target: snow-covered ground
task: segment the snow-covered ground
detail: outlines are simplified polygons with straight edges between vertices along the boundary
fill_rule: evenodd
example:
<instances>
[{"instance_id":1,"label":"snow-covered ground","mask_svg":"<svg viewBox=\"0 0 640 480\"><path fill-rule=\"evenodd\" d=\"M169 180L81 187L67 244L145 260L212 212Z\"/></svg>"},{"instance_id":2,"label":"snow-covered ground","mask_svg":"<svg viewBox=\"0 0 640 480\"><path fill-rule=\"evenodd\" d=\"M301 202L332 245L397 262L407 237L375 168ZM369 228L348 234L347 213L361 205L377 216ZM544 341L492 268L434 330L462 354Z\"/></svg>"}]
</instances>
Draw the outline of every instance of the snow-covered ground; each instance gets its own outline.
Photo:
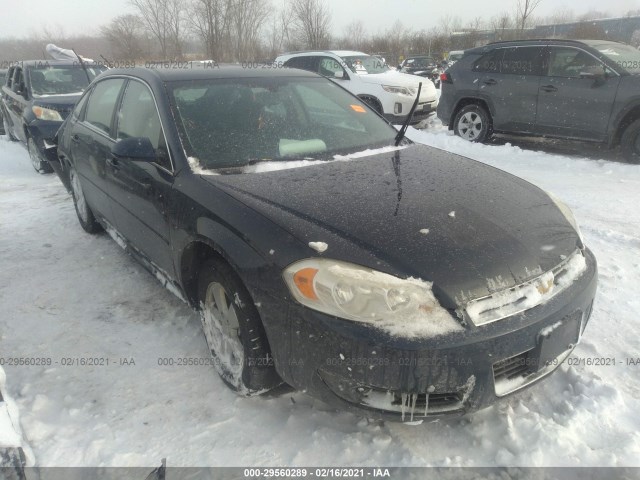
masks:
<instances>
[{"instance_id":1,"label":"snow-covered ground","mask_svg":"<svg viewBox=\"0 0 640 480\"><path fill-rule=\"evenodd\" d=\"M592 320L572 359L614 358L615 366L565 365L546 380L499 405L464 418L426 423L418 427L365 420L328 407L299 392L287 392L264 398L239 399L228 390L210 366L183 367L158 365L158 358L208 357L198 316L164 288L106 235L90 236L79 227L70 198L54 175L36 175L25 151L18 143L0 142L0 356L51 359L51 366L7 366L7 389L19 408L22 430L40 466L157 466L163 456L171 466L307 465L472 466L640 466L640 365L628 365L626 360L640 357L638 334L640 323L640 166L521 150L510 145L494 146L472 145L451 136L433 121L426 131L409 130L411 138L494 165L525 178L556 194L574 210L587 242L597 256L600 267L600 287ZM109 359L108 366L64 365L85 357Z\"/></svg>"}]
</instances>

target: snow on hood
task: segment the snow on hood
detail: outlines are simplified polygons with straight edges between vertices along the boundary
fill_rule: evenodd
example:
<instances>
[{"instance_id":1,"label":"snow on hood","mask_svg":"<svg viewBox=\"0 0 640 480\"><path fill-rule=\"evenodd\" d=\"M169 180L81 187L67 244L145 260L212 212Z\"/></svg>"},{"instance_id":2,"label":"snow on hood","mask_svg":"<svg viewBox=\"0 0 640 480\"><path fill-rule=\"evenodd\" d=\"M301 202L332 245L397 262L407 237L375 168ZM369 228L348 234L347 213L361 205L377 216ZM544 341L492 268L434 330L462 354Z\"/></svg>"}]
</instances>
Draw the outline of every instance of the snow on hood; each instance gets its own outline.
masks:
<instances>
[{"instance_id":1,"label":"snow on hood","mask_svg":"<svg viewBox=\"0 0 640 480\"><path fill-rule=\"evenodd\" d=\"M375 149L368 149L350 154L344 155L335 155L333 160L314 160L310 159L294 160L267 161L244 167L241 173L261 173L305 167L329 163L339 161L345 161L386 153L403 150L406 146L388 146ZM189 157L188 161L193 173L200 175L220 175L213 170L210 170L203 167L197 158Z\"/></svg>"}]
</instances>

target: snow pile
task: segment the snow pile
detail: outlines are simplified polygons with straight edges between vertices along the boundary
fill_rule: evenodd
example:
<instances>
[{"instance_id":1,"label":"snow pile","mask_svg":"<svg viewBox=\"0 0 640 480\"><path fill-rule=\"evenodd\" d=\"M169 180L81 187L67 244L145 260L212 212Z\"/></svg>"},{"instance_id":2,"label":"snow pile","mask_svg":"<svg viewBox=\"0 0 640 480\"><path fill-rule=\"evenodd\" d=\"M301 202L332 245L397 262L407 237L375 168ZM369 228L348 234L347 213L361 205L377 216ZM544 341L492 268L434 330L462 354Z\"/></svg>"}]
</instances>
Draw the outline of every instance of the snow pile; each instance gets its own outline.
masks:
<instances>
[{"instance_id":1,"label":"snow pile","mask_svg":"<svg viewBox=\"0 0 640 480\"><path fill-rule=\"evenodd\" d=\"M5 385L6 379L6 374L0 365L0 475L2 472L2 467L9 467L15 464L3 464L2 461L10 459L6 456L11 455L17 462L18 449L22 449L25 454L27 466L32 466L34 463L33 453L23 440L19 420L18 408L13 400L7 396Z\"/></svg>"},{"instance_id":2,"label":"snow pile","mask_svg":"<svg viewBox=\"0 0 640 480\"><path fill-rule=\"evenodd\" d=\"M310 248L311 248L319 253L321 253L325 252L328 248L328 244L324 242L309 242L308 244Z\"/></svg>"},{"instance_id":3,"label":"snow pile","mask_svg":"<svg viewBox=\"0 0 640 480\"><path fill-rule=\"evenodd\" d=\"M35 174L24 147L0 140L0 308L0 350L5 357L47 357L58 363L50 366L6 366L8 392L19 409L22 430L41 466L145 466L155 468L163 456L173 466L327 466L496 466L640 466L640 366L626 363L638 356L640 261L640 167L606 161L529 151L513 146L471 145L434 126L423 133L410 129L411 138L465 155L516 174L554 193L574 210L587 244L598 258L600 283L592 318L570 359L576 364L562 366L542 382L490 408L463 418L429 420L419 427L371 421L331 408L301 392L283 392L265 397L242 399L228 390L211 365L178 365L178 359L209 359L209 354L198 315L171 294L105 235L89 236L79 227L71 199L55 176ZM63 357L72 361L86 357L110 359L109 365L62 365ZM615 359L616 364L586 364L587 359ZM135 365L122 365L122 359L135 359Z\"/></svg>"}]
</instances>

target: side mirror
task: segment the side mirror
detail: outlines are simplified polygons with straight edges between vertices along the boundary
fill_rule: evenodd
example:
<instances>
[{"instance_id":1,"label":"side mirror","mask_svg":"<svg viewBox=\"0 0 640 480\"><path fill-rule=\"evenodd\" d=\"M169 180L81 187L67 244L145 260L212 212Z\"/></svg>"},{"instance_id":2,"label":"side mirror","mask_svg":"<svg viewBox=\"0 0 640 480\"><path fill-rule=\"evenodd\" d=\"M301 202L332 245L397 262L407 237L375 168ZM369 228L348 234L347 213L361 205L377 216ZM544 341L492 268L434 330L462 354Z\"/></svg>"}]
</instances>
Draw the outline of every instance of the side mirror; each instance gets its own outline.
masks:
<instances>
[{"instance_id":1,"label":"side mirror","mask_svg":"<svg viewBox=\"0 0 640 480\"><path fill-rule=\"evenodd\" d=\"M131 138L121 139L114 144L111 149L111 153L116 157L127 158L134 160L152 162L156 160L157 156L149 138L143 137L133 137Z\"/></svg>"},{"instance_id":2,"label":"side mirror","mask_svg":"<svg viewBox=\"0 0 640 480\"><path fill-rule=\"evenodd\" d=\"M335 71L334 74L334 78L339 79L343 79L345 78L344 71Z\"/></svg>"},{"instance_id":3,"label":"side mirror","mask_svg":"<svg viewBox=\"0 0 640 480\"><path fill-rule=\"evenodd\" d=\"M587 71L585 72L580 72L579 77L582 79L588 79L593 81L595 86L600 86L606 84L606 75L604 71L592 72L594 71Z\"/></svg>"}]
</instances>

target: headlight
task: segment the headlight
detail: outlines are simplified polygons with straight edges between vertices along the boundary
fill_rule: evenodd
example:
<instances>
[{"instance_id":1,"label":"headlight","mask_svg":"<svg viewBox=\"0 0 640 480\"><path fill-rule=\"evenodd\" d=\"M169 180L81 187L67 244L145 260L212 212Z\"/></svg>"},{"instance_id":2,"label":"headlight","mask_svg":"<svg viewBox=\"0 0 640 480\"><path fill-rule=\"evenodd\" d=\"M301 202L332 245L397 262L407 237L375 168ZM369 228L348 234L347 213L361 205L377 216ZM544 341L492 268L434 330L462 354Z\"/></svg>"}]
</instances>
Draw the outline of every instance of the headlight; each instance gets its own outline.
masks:
<instances>
[{"instance_id":1,"label":"headlight","mask_svg":"<svg viewBox=\"0 0 640 480\"><path fill-rule=\"evenodd\" d=\"M38 106L32 106L32 110L37 119L41 120L52 121L63 121L63 119L58 111Z\"/></svg>"},{"instance_id":2,"label":"headlight","mask_svg":"<svg viewBox=\"0 0 640 480\"><path fill-rule=\"evenodd\" d=\"M547 194L559 209L574 229L579 237L582 249L585 245L581 231L573 214L571 210L567 205L554 195L547 191L545 193Z\"/></svg>"},{"instance_id":3,"label":"headlight","mask_svg":"<svg viewBox=\"0 0 640 480\"><path fill-rule=\"evenodd\" d=\"M386 92L409 96L413 96L417 93L417 89L408 87L382 85L382 87Z\"/></svg>"},{"instance_id":4,"label":"headlight","mask_svg":"<svg viewBox=\"0 0 640 480\"><path fill-rule=\"evenodd\" d=\"M283 275L289 289L296 300L307 307L330 315L355 321L368 323L383 327L395 327L400 332L409 335L431 333L442 333L460 327L459 323L438 302L431 290L432 283L414 279L404 279L356 265L327 259L307 259L295 263L286 268Z\"/></svg>"}]
</instances>

